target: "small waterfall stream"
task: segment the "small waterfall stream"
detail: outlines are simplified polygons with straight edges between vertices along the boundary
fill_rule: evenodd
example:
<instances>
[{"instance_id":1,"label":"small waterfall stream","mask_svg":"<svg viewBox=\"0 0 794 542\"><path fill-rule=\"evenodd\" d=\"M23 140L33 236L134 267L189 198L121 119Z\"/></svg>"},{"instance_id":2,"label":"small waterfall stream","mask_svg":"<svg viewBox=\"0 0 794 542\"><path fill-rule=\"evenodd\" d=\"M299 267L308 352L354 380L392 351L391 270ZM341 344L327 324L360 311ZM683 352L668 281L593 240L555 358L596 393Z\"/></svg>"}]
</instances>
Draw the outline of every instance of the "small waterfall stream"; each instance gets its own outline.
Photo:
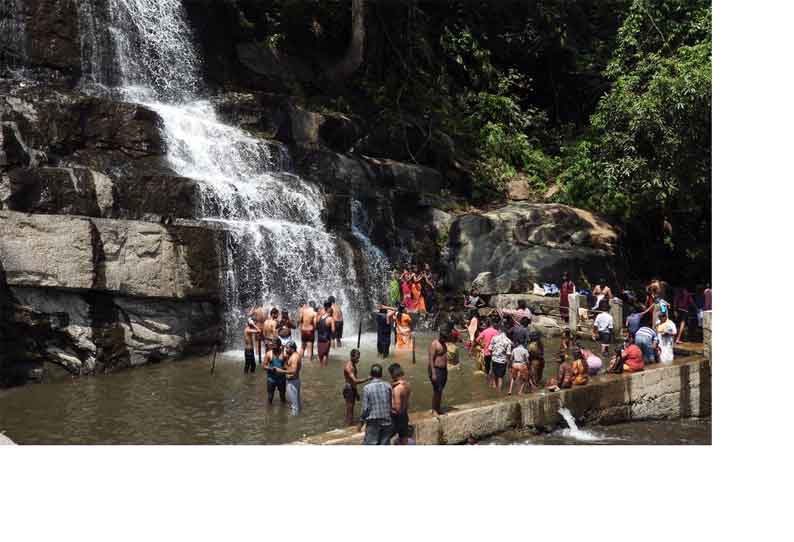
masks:
<instances>
[{"instance_id":1,"label":"small waterfall stream","mask_svg":"<svg viewBox=\"0 0 794 542\"><path fill-rule=\"evenodd\" d=\"M230 234L225 281L227 328L237 326L250 306L275 304L293 310L302 299L320 302L332 294L342 303L347 318L356 318L359 310L365 311L385 293L387 260L356 224L351 232L362 248L366 269L359 268L349 247L325 228L322 218L325 205L321 189L288 172L289 155L280 145L255 138L238 128L221 123L210 101L201 96L200 64L180 0L92 0L81 3L81 29L84 72L84 89L101 89L120 99L144 105L161 115L169 165L178 175L199 181L202 200L195 217L221 224Z\"/></svg>"},{"instance_id":2,"label":"small waterfall stream","mask_svg":"<svg viewBox=\"0 0 794 542\"><path fill-rule=\"evenodd\" d=\"M580 429L576 423L575 419L570 410L564 407L561 407L557 410L567 423L568 428L561 431L562 435L580 441L597 441L604 440L603 437L597 435L589 431Z\"/></svg>"}]
</instances>

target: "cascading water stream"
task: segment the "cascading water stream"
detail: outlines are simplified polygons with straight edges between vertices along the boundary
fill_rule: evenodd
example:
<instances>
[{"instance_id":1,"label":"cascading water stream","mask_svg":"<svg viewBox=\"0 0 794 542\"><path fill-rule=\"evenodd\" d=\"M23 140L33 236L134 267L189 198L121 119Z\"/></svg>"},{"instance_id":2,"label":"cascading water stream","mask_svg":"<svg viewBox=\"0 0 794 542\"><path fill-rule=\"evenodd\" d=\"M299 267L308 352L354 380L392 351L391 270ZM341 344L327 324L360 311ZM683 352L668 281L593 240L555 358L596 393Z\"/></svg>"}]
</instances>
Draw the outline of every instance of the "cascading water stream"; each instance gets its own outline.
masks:
<instances>
[{"instance_id":1,"label":"cascading water stream","mask_svg":"<svg viewBox=\"0 0 794 542\"><path fill-rule=\"evenodd\" d=\"M580 441L598 441L605 440L604 438L588 431L580 429L576 423L575 419L569 409L563 407L559 407L558 411L568 425L568 429L564 429L560 432L565 436Z\"/></svg>"},{"instance_id":2,"label":"cascading water stream","mask_svg":"<svg viewBox=\"0 0 794 542\"><path fill-rule=\"evenodd\" d=\"M318 188L285 171L290 158L280 146L253 137L242 130L220 122L210 101L200 98L199 62L180 0L92 0L81 7L81 32L85 87L108 89L113 96L151 108L161 116L169 164L177 175L198 181L202 197L196 217L221 224L230 234L225 282L227 326L237 326L248 307L273 304L294 309L302 299L320 301L333 293L346 309L346 316L355 318L359 308L367 310L373 301L382 298L388 261L361 230L354 228L353 234L361 246L373 281L359 276L352 252L323 225L324 197ZM366 293L357 285L367 283Z\"/></svg>"}]
</instances>

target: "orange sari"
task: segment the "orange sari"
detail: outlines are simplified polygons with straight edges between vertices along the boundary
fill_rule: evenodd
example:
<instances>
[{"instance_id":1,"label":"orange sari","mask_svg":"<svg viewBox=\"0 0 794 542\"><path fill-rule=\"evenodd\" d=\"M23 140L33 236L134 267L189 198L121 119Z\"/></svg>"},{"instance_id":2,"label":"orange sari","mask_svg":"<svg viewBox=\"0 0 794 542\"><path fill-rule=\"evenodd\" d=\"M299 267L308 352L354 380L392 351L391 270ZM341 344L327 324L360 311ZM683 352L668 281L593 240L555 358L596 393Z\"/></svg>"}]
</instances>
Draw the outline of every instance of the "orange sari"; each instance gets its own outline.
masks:
<instances>
[{"instance_id":1,"label":"orange sari","mask_svg":"<svg viewBox=\"0 0 794 542\"><path fill-rule=\"evenodd\" d=\"M411 292L413 301L413 305L414 311L422 313L426 312L425 300L422 294L421 281L415 280L411 286Z\"/></svg>"},{"instance_id":2,"label":"orange sari","mask_svg":"<svg viewBox=\"0 0 794 542\"><path fill-rule=\"evenodd\" d=\"M396 335L397 349L411 349L413 338L411 328L411 318L407 313L403 313L396 321Z\"/></svg>"}]
</instances>

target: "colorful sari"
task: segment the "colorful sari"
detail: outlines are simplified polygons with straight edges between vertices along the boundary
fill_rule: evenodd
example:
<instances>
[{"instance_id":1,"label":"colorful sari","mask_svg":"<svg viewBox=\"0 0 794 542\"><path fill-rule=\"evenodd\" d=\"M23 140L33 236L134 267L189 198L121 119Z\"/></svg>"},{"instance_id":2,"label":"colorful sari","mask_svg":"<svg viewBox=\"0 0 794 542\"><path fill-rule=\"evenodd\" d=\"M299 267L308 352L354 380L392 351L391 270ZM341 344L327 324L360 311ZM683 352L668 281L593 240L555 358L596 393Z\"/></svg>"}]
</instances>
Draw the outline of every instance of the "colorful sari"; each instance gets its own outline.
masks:
<instances>
[{"instance_id":1,"label":"colorful sari","mask_svg":"<svg viewBox=\"0 0 794 542\"><path fill-rule=\"evenodd\" d=\"M412 349L412 342L413 338L411 328L411 318L407 313L403 313L396 319L396 336L397 350Z\"/></svg>"},{"instance_id":2,"label":"colorful sari","mask_svg":"<svg viewBox=\"0 0 794 542\"><path fill-rule=\"evenodd\" d=\"M425 301L422 292L421 281L415 279L411 286L411 291L414 309L415 311L423 313L427 311L426 310Z\"/></svg>"},{"instance_id":3,"label":"colorful sari","mask_svg":"<svg viewBox=\"0 0 794 542\"><path fill-rule=\"evenodd\" d=\"M407 311L413 311L414 307L413 300L411 296L411 289L407 281L401 281L401 288L403 303Z\"/></svg>"}]
</instances>

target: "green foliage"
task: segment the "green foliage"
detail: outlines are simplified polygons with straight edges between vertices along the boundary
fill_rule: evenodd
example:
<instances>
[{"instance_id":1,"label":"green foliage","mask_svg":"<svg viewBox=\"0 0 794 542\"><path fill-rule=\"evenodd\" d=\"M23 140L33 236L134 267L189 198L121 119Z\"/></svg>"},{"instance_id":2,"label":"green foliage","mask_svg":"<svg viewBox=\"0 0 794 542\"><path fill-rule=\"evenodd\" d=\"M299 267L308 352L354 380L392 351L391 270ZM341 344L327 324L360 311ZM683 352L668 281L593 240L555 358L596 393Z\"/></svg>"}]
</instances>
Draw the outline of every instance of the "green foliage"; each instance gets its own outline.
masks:
<instances>
[{"instance_id":1,"label":"green foliage","mask_svg":"<svg viewBox=\"0 0 794 542\"><path fill-rule=\"evenodd\" d=\"M619 33L618 47L607 71L613 82L611 91L601 99L591 119L590 137L566 150L565 167L560 176L563 192L560 200L617 217L624 223L629 236L644 244L645 250L668 255L668 261L688 261L697 266L706 266L710 223L709 203L711 187L711 43L710 7L702 2L635 0Z\"/></svg>"}]
</instances>

